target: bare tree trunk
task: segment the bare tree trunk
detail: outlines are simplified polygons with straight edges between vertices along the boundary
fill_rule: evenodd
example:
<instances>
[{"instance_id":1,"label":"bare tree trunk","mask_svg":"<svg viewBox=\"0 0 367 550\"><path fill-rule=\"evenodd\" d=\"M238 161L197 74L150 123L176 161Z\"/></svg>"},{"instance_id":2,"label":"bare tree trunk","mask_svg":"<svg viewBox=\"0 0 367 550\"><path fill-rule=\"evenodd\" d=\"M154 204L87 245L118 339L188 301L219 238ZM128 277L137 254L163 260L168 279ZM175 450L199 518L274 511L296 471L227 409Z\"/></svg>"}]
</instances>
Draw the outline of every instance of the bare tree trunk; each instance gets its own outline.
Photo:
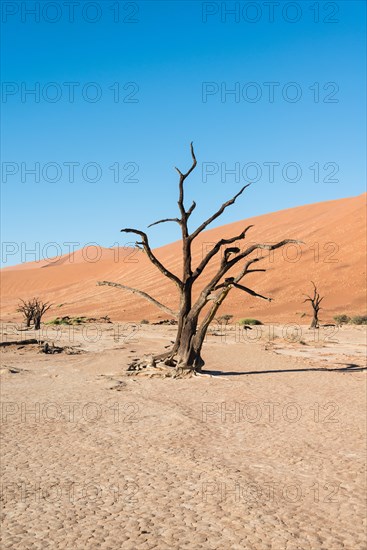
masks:
<instances>
[{"instance_id":1,"label":"bare tree trunk","mask_svg":"<svg viewBox=\"0 0 367 550\"><path fill-rule=\"evenodd\" d=\"M223 213L226 208L233 204L249 185L244 185L237 194L222 204L218 210L190 233L188 227L188 220L196 206L195 202L186 210L184 203L184 182L195 168L197 163L192 143L191 144L192 165L185 174L176 168L179 175L179 190L178 205L180 213L180 218L165 218L153 223L149 227L162 223L173 222L180 224L182 239L182 277L180 278L161 263L150 247L147 234L138 229L124 228L121 232L138 234L142 240L135 244L144 250L152 264L178 287L180 300L178 314L169 308L144 292L121 284L105 281L97 283L121 288L139 295L177 318L178 322L176 338L172 348L167 352L130 364L129 370L139 371L149 367L157 367L157 371L167 366L177 376L187 376L201 370L204 363L201 354L202 346L209 326L219 308L231 289L235 288L253 296L271 300L240 284L241 279L248 273L266 270L262 269L248 269L255 262L260 261L264 257L247 259L257 249L274 250L289 243L299 243L299 241L287 239L272 245L257 243L241 251L237 246L229 246L246 238L246 233L252 226L247 226L239 235L220 239L203 257L196 268L192 269L192 244L195 238ZM208 284L203 288L194 304L192 298L193 286L212 259L220 252L223 252L219 268ZM242 260L246 261L237 277L226 277L227 273ZM211 301L211 306L198 327L199 317L203 309Z\"/></svg>"},{"instance_id":2,"label":"bare tree trunk","mask_svg":"<svg viewBox=\"0 0 367 550\"><path fill-rule=\"evenodd\" d=\"M320 304L324 297L321 297L317 290L316 284L312 280L311 282L313 286L314 292L313 296L306 295L305 294L306 298L303 303L307 302L308 301L310 302L313 310L313 318L311 323L310 328L319 328L319 324L318 315L320 309Z\"/></svg>"},{"instance_id":3,"label":"bare tree trunk","mask_svg":"<svg viewBox=\"0 0 367 550\"><path fill-rule=\"evenodd\" d=\"M38 316L34 318L34 328L35 330L39 330L41 325L41 317Z\"/></svg>"},{"instance_id":4,"label":"bare tree trunk","mask_svg":"<svg viewBox=\"0 0 367 550\"><path fill-rule=\"evenodd\" d=\"M180 374L186 371L191 371L200 370L203 364L202 358L200 353L201 349L195 349L194 343L199 314L193 316L188 314L182 330L178 349L176 355L176 368Z\"/></svg>"},{"instance_id":5,"label":"bare tree trunk","mask_svg":"<svg viewBox=\"0 0 367 550\"><path fill-rule=\"evenodd\" d=\"M312 322L311 323L310 328L319 328L318 311L314 311L313 316Z\"/></svg>"}]
</instances>

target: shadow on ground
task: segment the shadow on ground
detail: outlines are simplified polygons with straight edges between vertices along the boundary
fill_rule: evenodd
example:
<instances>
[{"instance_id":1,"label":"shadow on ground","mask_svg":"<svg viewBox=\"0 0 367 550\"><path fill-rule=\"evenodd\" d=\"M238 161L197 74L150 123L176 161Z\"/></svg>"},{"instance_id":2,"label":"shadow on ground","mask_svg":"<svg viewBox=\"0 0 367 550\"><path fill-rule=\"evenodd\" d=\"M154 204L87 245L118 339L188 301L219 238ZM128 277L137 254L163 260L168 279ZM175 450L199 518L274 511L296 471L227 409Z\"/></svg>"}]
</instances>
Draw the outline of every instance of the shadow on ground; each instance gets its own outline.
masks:
<instances>
[{"instance_id":1,"label":"shadow on ground","mask_svg":"<svg viewBox=\"0 0 367 550\"><path fill-rule=\"evenodd\" d=\"M356 364L345 364L345 366L340 368L328 368L324 367L310 368L288 369L279 369L259 371L251 371L229 372L222 371L216 370L209 370L203 369L202 372L204 374L208 374L214 376L218 375L223 376L236 376L247 375L270 374L278 373L301 372L310 372L314 371L319 372L359 372L367 370L367 368Z\"/></svg>"}]
</instances>

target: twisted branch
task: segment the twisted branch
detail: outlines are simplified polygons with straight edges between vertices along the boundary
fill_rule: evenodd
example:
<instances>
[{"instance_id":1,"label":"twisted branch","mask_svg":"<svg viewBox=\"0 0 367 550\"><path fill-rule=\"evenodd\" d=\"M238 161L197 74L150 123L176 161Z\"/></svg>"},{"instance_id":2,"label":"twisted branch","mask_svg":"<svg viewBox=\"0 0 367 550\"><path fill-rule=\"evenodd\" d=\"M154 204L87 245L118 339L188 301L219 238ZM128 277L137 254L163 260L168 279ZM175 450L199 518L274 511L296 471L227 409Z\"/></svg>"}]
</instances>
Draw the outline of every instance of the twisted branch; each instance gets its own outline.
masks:
<instances>
[{"instance_id":1,"label":"twisted branch","mask_svg":"<svg viewBox=\"0 0 367 550\"><path fill-rule=\"evenodd\" d=\"M166 268L156 257L153 253L151 249L149 244L147 235L142 231L135 229L129 228L121 229L121 232L129 233L133 233L138 235L142 238L142 242L137 244L142 244L142 245L150 260L165 276L175 282L176 285L180 288L182 288L183 284L181 280L175 275Z\"/></svg>"},{"instance_id":2,"label":"twisted branch","mask_svg":"<svg viewBox=\"0 0 367 550\"><path fill-rule=\"evenodd\" d=\"M234 197L222 204L222 206L209 218L202 223L190 236L191 241L195 239L206 227L222 214L227 207L235 203L236 199L242 194L245 189L252 184L246 184Z\"/></svg>"},{"instance_id":3,"label":"twisted branch","mask_svg":"<svg viewBox=\"0 0 367 550\"><path fill-rule=\"evenodd\" d=\"M138 295L142 297L167 313L172 316L176 318L178 317L178 313L167 306L161 303L151 296L145 292L125 285L123 284L106 281L98 281L97 284L99 286L109 286L119 288Z\"/></svg>"}]
</instances>

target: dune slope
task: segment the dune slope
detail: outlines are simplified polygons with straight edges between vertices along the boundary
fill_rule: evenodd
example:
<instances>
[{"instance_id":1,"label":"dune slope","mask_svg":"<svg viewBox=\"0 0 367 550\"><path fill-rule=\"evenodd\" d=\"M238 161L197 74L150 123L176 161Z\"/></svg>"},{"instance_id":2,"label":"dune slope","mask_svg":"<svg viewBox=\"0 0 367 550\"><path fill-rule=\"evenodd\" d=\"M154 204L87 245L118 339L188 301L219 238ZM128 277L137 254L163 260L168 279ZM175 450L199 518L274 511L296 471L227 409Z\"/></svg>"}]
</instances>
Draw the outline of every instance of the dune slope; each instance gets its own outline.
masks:
<instances>
[{"instance_id":1,"label":"dune slope","mask_svg":"<svg viewBox=\"0 0 367 550\"><path fill-rule=\"evenodd\" d=\"M266 322L307 322L310 315L309 304L304 304L302 294L311 292L311 280L315 281L325 298L321 315L322 321L329 321L336 313L361 314L365 312L366 194L356 197L307 205L255 217L205 231L196 240L193 249L193 264L197 264L208 249L219 239L239 234L244 227L253 224L246 240L237 244L242 248L256 242L274 243L285 238L294 238L303 241L302 245L290 245L273 253L260 263L268 272L248 275L245 284L258 292L275 299L270 303L233 289L220 312L234 315L234 320L244 317L254 317ZM1 321L21 320L16 308L19 298L38 296L55 304L45 319L61 315L86 315L95 316L108 315L114 320L154 320L168 316L141 298L118 289L95 286L98 279L119 282L144 290L170 307L177 308L177 294L175 285L166 279L147 259L143 252L129 248L101 249L100 257L95 260L96 250L80 250L52 261L31 262L1 270L2 292ZM157 258L179 276L181 271L180 242L175 242L155 250ZM220 259L219 254L197 281L196 294L214 272Z\"/></svg>"}]
</instances>

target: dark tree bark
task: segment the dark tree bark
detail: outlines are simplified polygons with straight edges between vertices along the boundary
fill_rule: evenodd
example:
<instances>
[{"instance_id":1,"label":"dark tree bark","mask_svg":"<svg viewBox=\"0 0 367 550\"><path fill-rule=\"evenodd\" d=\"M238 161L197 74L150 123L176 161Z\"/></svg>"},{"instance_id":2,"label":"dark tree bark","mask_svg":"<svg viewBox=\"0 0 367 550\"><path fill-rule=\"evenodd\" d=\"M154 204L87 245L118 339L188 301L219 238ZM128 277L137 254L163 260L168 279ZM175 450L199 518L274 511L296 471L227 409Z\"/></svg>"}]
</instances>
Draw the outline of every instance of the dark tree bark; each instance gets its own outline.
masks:
<instances>
[{"instance_id":1,"label":"dark tree bark","mask_svg":"<svg viewBox=\"0 0 367 550\"><path fill-rule=\"evenodd\" d=\"M199 372L204 364L201 354L202 347L207 330L221 305L231 290L235 288L253 296L267 300L271 300L239 283L248 273L266 271L262 269L249 269L252 264L263 258L250 258L251 254L258 249L274 250L287 244L301 242L293 239L286 239L272 245L258 243L243 250L235 246L228 246L245 239L251 225L245 228L241 233L230 238L220 239L209 251L194 269L192 265L192 244L195 238L223 213L226 208L233 204L250 184L244 185L234 197L224 203L218 210L190 234L187 222L196 206L195 202L186 210L184 203L184 182L196 167L197 163L192 142L191 144L192 165L185 174L176 168L179 175L179 192L178 203L180 218L166 218L153 223L149 227L162 223L171 222L178 223L181 229L182 241L182 276L179 278L162 265L151 249L146 233L136 229L126 228L120 231L138 235L141 239L136 245L143 248L151 262L169 279L177 286L179 294L179 310L177 314L144 292L120 284L103 281L96 284L119 287L139 295L176 317L178 321L176 340L171 350L155 357L147 363L143 360L130 366L132 370L143 370L147 365L158 368L169 367L175 376L184 376ZM220 251L223 251L222 259L218 270L212 279L202 290L194 304L192 298L193 286L209 263ZM236 277L225 277L228 271L238 264L243 266ZM207 305L208 310L199 324L199 317Z\"/></svg>"},{"instance_id":2,"label":"dark tree bark","mask_svg":"<svg viewBox=\"0 0 367 550\"><path fill-rule=\"evenodd\" d=\"M33 320L35 309L35 299L31 299L33 300L21 300L20 304L18 305L17 312L19 312L23 314L26 325L26 327L30 327L31 323Z\"/></svg>"},{"instance_id":3,"label":"dark tree bark","mask_svg":"<svg viewBox=\"0 0 367 550\"><path fill-rule=\"evenodd\" d=\"M35 310L33 318L34 322L34 328L35 330L39 330L41 325L41 321L44 314L47 311L51 308L52 304L51 304L47 302L43 302L39 299L35 299Z\"/></svg>"},{"instance_id":4,"label":"dark tree bark","mask_svg":"<svg viewBox=\"0 0 367 550\"><path fill-rule=\"evenodd\" d=\"M320 297L320 295L317 290L316 284L312 281L311 281L314 291L313 296L308 296L310 295L305 294L303 295L307 297L306 298L303 303L310 301L313 311L313 317L311 323L310 328L319 328L319 321L318 316L320 308L321 310L320 304L324 297Z\"/></svg>"}]
</instances>

